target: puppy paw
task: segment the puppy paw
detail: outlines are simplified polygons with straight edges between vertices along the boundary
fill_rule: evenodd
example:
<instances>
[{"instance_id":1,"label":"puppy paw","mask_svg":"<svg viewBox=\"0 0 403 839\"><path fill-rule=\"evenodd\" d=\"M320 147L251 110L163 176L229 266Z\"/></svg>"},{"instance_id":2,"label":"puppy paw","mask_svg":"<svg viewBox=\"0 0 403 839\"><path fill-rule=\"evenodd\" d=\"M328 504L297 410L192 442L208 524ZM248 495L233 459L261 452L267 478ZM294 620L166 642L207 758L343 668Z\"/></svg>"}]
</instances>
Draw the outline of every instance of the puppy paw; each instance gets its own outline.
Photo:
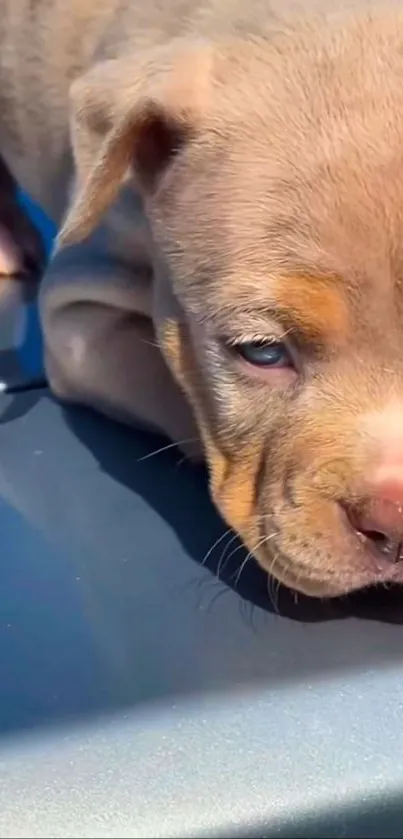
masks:
<instances>
[{"instance_id":1,"label":"puppy paw","mask_svg":"<svg viewBox=\"0 0 403 839\"><path fill-rule=\"evenodd\" d=\"M24 267L24 256L16 242L6 228L0 226L0 277L8 277L23 273Z\"/></svg>"},{"instance_id":2,"label":"puppy paw","mask_svg":"<svg viewBox=\"0 0 403 839\"><path fill-rule=\"evenodd\" d=\"M46 260L45 248L41 235L20 203L17 184L0 155L0 277L18 277L30 279L39 278L44 268Z\"/></svg>"},{"instance_id":3,"label":"puppy paw","mask_svg":"<svg viewBox=\"0 0 403 839\"><path fill-rule=\"evenodd\" d=\"M0 201L0 278L20 277L25 279L35 279L40 277L45 264L45 252L41 236L24 212L19 207L6 211L3 215Z\"/></svg>"}]
</instances>

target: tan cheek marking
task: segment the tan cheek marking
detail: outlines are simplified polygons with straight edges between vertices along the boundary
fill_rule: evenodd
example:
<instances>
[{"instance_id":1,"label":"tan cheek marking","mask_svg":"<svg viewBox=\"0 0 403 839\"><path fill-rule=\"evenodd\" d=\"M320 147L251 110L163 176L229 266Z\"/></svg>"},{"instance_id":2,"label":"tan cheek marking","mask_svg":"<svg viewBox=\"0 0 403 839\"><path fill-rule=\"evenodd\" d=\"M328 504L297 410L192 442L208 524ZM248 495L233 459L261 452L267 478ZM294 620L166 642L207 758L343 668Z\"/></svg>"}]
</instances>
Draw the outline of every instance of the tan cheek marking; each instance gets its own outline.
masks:
<instances>
[{"instance_id":1,"label":"tan cheek marking","mask_svg":"<svg viewBox=\"0 0 403 839\"><path fill-rule=\"evenodd\" d=\"M254 514L254 487L259 450L242 451L239 458L229 456L223 453L206 422L202 402L203 388L198 387L198 371L189 337L185 326L173 320L165 322L162 335L160 339L163 350L174 375L185 391L195 412L203 442L209 467L211 494L219 510L229 525L241 536L245 543L252 547L257 540L256 516Z\"/></svg>"},{"instance_id":2,"label":"tan cheek marking","mask_svg":"<svg viewBox=\"0 0 403 839\"><path fill-rule=\"evenodd\" d=\"M279 308L291 313L298 324L307 331L312 333L312 337L322 336L328 340L339 342L343 341L348 335L349 319L347 304L340 291L337 287L331 288L329 284L315 277L303 276L301 277L289 277L279 278L275 284L273 294Z\"/></svg>"},{"instance_id":3,"label":"tan cheek marking","mask_svg":"<svg viewBox=\"0 0 403 839\"><path fill-rule=\"evenodd\" d=\"M188 335L186 330L183 324L172 318L165 320L159 331L159 343L174 376L178 382L192 401L193 379L197 378L197 371L193 359L193 354Z\"/></svg>"}]
</instances>

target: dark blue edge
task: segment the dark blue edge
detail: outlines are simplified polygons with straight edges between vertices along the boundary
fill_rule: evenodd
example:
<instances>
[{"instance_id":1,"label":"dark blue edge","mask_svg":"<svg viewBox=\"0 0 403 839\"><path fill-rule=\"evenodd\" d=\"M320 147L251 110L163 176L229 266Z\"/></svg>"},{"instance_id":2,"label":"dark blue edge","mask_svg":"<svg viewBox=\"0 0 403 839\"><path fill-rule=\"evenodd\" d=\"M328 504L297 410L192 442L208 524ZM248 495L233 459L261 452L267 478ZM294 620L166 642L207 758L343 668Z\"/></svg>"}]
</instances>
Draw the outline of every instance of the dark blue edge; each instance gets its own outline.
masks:
<instances>
[{"instance_id":1,"label":"dark blue edge","mask_svg":"<svg viewBox=\"0 0 403 839\"><path fill-rule=\"evenodd\" d=\"M44 370L43 353L43 339L37 303L35 297L26 301L26 324L23 341L15 350L17 357L17 365L21 370L21 374L9 382L8 392L28 390L46 384L46 378ZM41 209L24 192L20 192L20 202L41 234L48 257L51 251L57 228Z\"/></svg>"}]
</instances>

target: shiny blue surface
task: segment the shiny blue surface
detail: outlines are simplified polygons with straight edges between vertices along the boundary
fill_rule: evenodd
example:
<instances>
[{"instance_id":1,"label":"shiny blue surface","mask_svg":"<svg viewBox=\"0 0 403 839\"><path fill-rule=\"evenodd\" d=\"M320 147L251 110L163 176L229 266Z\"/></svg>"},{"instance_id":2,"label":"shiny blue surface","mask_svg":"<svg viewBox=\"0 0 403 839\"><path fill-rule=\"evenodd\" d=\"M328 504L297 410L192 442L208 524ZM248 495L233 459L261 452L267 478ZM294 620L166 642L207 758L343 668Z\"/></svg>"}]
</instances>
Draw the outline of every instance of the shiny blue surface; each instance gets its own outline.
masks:
<instances>
[{"instance_id":1,"label":"shiny blue surface","mask_svg":"<svg viewBox=\"0 0 403 839\"><path fill-rule=\"evenodd\" d=\"M0 525L2 534L0 608L0 837L105 837L256 836L403 837L403 659L402 597L384 592L379 602L369 599L367 619L355 600L325 609L323 604L288 601L283 591L271 602L264 577L252 562L237 579L244 556L240 550L226 565L223 584L212 573L235 546L223 537L224 528L209 502L204 473L181 461L172 450L154 456L162 441L130 431L84 410L64 410L43 391L0 397Z\"/></svg>"},{"instance_id":2,"label":"shiny blue surface","mask_svg":"<svg viewBox=\"0 0 403 839\"><path fill-rule=\"evenodd\" d=\"M48 254L52 246L53 239L56 234L57 230L54 224L50 221L45 213L33 202L31 200L27 194L21 192L20 195L21 204L25 207L31 218L42 234Z\"/></svg>"},{"instance_id":3,"label":"shiny blue surface","mask_svg":"<svg viewBox=\"0 0 403 839\"><path fill-rule=\"evenodd\" d=\"M26 326L24 334L24 339L16 349L21 370L19 385L23 382L27 383L38 380L42 382L44 378L43 369L43 351L42 338L37 306L35 300L26 300L25 306L26 318ZM56 235L56 228L44 213L30 199L25 193L21 193L21 202L40 231L48 254L51 250L54 236Z\"/></svg>"}]
</instances>

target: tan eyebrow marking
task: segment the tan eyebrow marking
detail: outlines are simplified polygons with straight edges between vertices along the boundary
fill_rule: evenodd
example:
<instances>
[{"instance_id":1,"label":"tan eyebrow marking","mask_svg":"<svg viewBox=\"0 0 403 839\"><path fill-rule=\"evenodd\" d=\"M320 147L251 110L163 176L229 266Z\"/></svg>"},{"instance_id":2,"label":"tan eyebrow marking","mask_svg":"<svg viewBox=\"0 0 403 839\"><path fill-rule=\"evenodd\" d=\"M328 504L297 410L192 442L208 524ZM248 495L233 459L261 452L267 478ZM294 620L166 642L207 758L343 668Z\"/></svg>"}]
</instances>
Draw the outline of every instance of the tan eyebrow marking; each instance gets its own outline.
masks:
<instances>
[{"instance_id":1,"label":"tan eyebrow marking","mask_svg":"<svg viewBox=\"0 0 403 839\"><path fill-rule=\"evenodd\" d=\"M275 305L299 328L314 339L321 338L334 342L341 342L347 335L349 320L347 303L340 290L340 283L325 278L307 275L281 276L272 286L271 293Z\"/></svg>"}]
</instances>

